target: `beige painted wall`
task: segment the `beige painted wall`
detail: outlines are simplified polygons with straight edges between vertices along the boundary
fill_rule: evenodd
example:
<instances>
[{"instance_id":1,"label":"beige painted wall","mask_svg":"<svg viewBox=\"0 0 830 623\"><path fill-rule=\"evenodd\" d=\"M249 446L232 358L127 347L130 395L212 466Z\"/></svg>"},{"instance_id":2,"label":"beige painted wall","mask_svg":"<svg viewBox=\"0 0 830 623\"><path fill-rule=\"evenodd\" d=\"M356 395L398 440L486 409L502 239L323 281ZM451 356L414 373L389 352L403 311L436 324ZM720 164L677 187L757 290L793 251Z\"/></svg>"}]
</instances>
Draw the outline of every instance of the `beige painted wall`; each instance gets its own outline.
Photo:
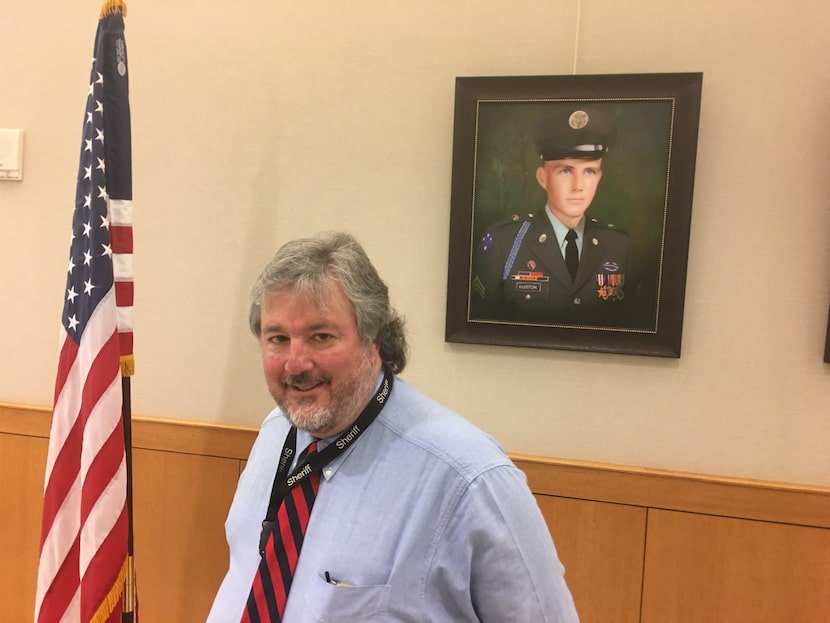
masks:
<instances>
[{"instance_id":1,"label":"beige painted wall","mask_svg":"<svg viewBox=\"0 0 830 623\"><path fill-rule=\"evenodd\" d=\"M512 452L814 484L830 485L830 366L821 362L830 295L830 210L826 152L830 139L830 6L824 0L776 1L516 0L322 1L317 3L131 0L127 22L133 117L136 266L137 375L133 382L133 412L145 415L257 425L272 403L262 384L256 346L245 327L247 288L261 266L283 240L322 229L346 228L359 236L387 280L397 307L408 316L413 352L405 378L494 434ZM443 338L455 76L703 71L705 73L691 239L682 359L676 359L445 344ZM0 39L3 59L0 126L26 129L24 182L0 184L0 345L0 401L47 405L51 400L68 238L86 83L99 2L4 2Z\"/></svg>"}]
</instances>

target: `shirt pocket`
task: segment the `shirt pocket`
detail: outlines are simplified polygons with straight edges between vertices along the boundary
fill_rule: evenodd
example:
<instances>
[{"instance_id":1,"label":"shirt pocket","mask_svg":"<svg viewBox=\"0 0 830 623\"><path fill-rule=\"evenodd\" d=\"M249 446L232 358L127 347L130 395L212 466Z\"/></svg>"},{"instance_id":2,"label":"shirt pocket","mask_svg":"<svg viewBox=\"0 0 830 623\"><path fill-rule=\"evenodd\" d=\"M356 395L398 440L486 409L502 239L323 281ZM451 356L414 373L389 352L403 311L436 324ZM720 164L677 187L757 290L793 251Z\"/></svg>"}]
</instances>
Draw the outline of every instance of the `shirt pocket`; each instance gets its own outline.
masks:
<instances>
[{"instance_id":1,"label":"shirt pocket","mask_svg":"<svg viewBox=\"0 0 830 623\"><path fill-rule=\"evenodd\" d=\"M355 623L367 621L376 621L387 612L391 589L391 585L351 586L335 585L326 581L321 577L306 594L305 599L308 612L312 613L315 620L321 623Z\"/></svg>"}]
</instances>

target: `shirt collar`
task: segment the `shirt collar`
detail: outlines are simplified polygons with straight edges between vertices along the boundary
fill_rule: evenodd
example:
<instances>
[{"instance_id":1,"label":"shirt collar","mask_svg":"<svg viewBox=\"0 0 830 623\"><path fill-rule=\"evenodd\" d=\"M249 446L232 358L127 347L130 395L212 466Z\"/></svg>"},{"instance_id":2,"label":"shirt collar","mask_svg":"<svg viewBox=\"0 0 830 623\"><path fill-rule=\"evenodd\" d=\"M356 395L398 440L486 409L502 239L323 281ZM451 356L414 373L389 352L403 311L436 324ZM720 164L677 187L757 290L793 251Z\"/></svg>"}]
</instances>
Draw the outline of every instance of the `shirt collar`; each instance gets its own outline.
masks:
<instances>
[{"instance_id":1,"label":"shirt collar","mask_svg":"<svg viewBox=\"0 0 830 623\"><path fill-rule=\"evenodd\" d=\"M298 430L297 434L295 458L311 443L316 440L318 441L318 451L322 450L336 440L339 435L334 435L328 438L317 440L312 434L304 430ZM341 454L327 464L322 468L321 475L326 481L331 480L345 459L350 454L357 443L349 447ZM377 392L383 379L383 370L381 370L377 378L373 393Z\"/></svg>"},{"instance_id":2,"label":"shirt collar","mask_svg":"<svg viewBox=\"0 0 830 623\"><path fill-rule=\"evenodd\" d=\"M556 218L548 205L546 205L545 212L554 230L557 242L560 248L565 244L565 236L569 230L569 228ZM583 240L585 225L585 218L583 217L574 229L577 233L579 242Z\"/></svg>"}]
</instances>

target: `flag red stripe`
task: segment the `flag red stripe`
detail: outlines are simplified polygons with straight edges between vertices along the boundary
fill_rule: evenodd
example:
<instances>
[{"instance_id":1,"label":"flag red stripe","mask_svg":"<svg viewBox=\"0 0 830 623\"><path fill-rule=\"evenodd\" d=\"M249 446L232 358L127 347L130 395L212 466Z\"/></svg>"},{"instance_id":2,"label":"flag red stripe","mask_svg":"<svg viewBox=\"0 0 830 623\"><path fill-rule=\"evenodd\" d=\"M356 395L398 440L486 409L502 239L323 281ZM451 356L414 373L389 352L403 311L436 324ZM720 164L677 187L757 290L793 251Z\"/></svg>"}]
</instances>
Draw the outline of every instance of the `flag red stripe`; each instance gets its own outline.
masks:
<instances>
[{"instance_id":1,"label":"flag red stripe","mask_svg":"<svg viewBox=\"0 0 830 623\"><path fill-rule=\"evenodd\" d=\"M111 224L110 229L111 247L114 253L133 253L133 231L132 226L128 226Z\"/></svg>"},{"instance_id":2,"label":"flag red stripe","mask_svg":"<svg viewBox=\"0 0 830 623\"><path fill-rule=\"evenodd\" d=\"M44 492L43 519L41 534L41 548L42 548L51 529L56 517L79 473L82 442L82 424L77 418L69 435L61 448Z\"/></svg>"},{"instance_id":3,"label":"flag red stripe","mask_svg":"<svg viewBox=\"0 0 830 623\"><path fill-rule=\"evenodd\" d=\"M127 333L119 333L119 337L120 347L121 353L126 354L131 354L133 351L133 332L131 331Z\"/></svg>"},{"instance_id":4,"label":"flag red stripe","mask_svg":"<svg viewBox=\"0 0 830 623\"><path fill-rule=\"evenodd\" d=\"M78 569L80 544L78 535L72 545L67 556L59 567L54 579L47 592L37 618L38 623L50 623L61 620L77 590L80 578Z\"/></svg>"},{"instance_id":5,"label":"flag red stripe","mask_svg":"<svg viewBox=\"0 0 830 623\"><path fill-rule=\"evenodd\" d=\"M81 586L81 621L90 621L101 605L101 597L106 595L117 580L126 556L122 545L127 540L128 524L127 508L125 503L112 529L97 550L85 572Z\"/></svg>"},{"instance_id":6,"label":"flag red stripe","mask_svg":"<svg viewBox=\"0 0 830 623\"><path fill-rule=\"evenodd\" d=\"M91 464L83 484L81 502L81 519L82 525L86 522L94 506L104 491L110 484L122 465L124 445L123 429L118 425L96 455Z\"/></svg>"},{"instance_id":7,"label":"flag red stripe","mask_svg":"<svg viewBox=\"0 0 830 623\"><path fill-rule=\"evenodd\" d=\"M59 356L59 360L55 387L54 400L53 404L57 403L58 397L65 384L72 366L77 356L78 348L78 344L67 336L65 337Z\"/></svg>"},{"instance_id":8,"label":"flag red stripe","mask_svg":"<svg viewBox=\"0 0 830 623\"><path fill-rule=\"evenodd\" d=\"M93 361L84 383L80 416L85 427L91 413L104 393L113 383L120 371L120 352L117 332L113 331L98 353Z\"/></svg>"},{"instance_id":9,"label":"flag red stripe","mask_svg":"<svg viewBox=\"0 0 830 623\"><path fill-rule=\"evenodd\" d=\"M134 299L134 285L132 281L115 281L116 305L120 307L125 306L132 306Z\"/></svg>"},{"instance_id":10,"label":"flag red stripe","mask_svg":"<svg viewBox=\"0 0 830 623\"><path fill-rule=\"evenodd\" d=\"M121 623L123 619L122 618L122 613L124 600L122 598L105 623ZM137 612L134 612L134 621L137 622L138 620L137 616Z\"/></svg>"}]
</instances>

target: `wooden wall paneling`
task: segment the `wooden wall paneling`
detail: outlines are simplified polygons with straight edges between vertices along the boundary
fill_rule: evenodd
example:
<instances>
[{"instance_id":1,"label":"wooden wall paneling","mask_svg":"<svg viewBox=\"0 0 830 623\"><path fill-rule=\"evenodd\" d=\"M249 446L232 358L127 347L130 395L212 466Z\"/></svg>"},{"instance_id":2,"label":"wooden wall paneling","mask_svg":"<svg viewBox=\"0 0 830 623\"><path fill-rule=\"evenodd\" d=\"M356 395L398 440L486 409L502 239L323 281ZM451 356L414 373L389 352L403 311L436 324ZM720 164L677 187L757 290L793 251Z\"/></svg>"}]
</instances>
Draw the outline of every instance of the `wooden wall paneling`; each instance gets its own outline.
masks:
<instances>
[{"instance_id":1,"label":"wooden wall paneling","mask_svg":"<svg viewBox=\"0 0 830 623\"><path fill-rule=\"evenodd\" d=\"M51 418L51 410L47 408L7 403L0 403L0 433L6 433L36 437L48 437Z\"/></svg>"},{"instance_id":2,"label":"wooden wall paneling","mask_svg":"<svg viewBox=\"0 0 830 623\"><path fill-rule=\"evenodd\" d=\"M537 499L566 570L566 580L574 599L581 623L638 623L640 616L640 589L642 580L646 525L646 508L582 500L536 495Z\"/></svg>"},{"instance_id":3,"label":"wooden wall paneling","mask_svg":"<svg viewBox=\"0 0 830 623\"><path fill-rule=\"evenodd\" d=\"M204 622L216 591L228 567L228 555L223 526L238 479L239 461L235 459L138 449L133 453L134 477L134 503L136 575L141 619L149 621Z\"/></svg>"},{"instance_id":4,"label":"wooden wall paneling","mask_svg":"<svg viewBox=\"0 0 830 623\"><path fill-rule=\"evenodd\" d=\"M706 622L779 623L783 622L820 623L830 620L830 530L670 511L649 510L643 594L643 623L689 623Z\"/></svg>"},{"instance_id":5,"label":"wooden wall paneling","mask_svg":"<svg viewBox=\"0 0 830 623\"><path fill-rule=\"evenodd\" d=\"M0 621L31 621L34 615L41 523L43 482L48 444L47 439L0 433L0 548L3 563L0 567Z\"/></svg>"},{"instance_id":6,"label":"wooden wall paneling","mask_svg":"<svg viewBox=\"0 0 830 623\"><path fill-rule=\"evenodd\" d=\"M514 461L526 473L566 567L566 577L584 623L635 622L641 623L830 621L830 488L764 482L536 457L513 455ZM148 621L203 622L228 562L223 526L236 484L256 434L256 429L139 417L133 418L136 561L141 617ZM30 621L34 607L43 482L51 412L45 408L0 403L0 621Z\"/></svg>"},{"instance_id":7,"label":"wooden wall paneling","mask_svg":"<svg viewBox=\"0 0 830 623\"><path fill-rule=\"evenodd\" d=\"M823 487L741 479L635 467L512 455L515 464L525 472L532 490L536 493L575 498L597 500L648 507L800 525L830 528L830 489Z\"/></svg>"},{"instance_id":8,"label":"wooden wall paneling","mask_svg":"<svg viewBox=\"0 0 830 623\"><path fill-rule=\"evenodd\" d=\"M211 423L176 420L168 420L138 416L134 416L132 420L133 424L133 447L229 458L246 459L258 432L258 428L233 426Z\"/></svg>"}]
</instances>

